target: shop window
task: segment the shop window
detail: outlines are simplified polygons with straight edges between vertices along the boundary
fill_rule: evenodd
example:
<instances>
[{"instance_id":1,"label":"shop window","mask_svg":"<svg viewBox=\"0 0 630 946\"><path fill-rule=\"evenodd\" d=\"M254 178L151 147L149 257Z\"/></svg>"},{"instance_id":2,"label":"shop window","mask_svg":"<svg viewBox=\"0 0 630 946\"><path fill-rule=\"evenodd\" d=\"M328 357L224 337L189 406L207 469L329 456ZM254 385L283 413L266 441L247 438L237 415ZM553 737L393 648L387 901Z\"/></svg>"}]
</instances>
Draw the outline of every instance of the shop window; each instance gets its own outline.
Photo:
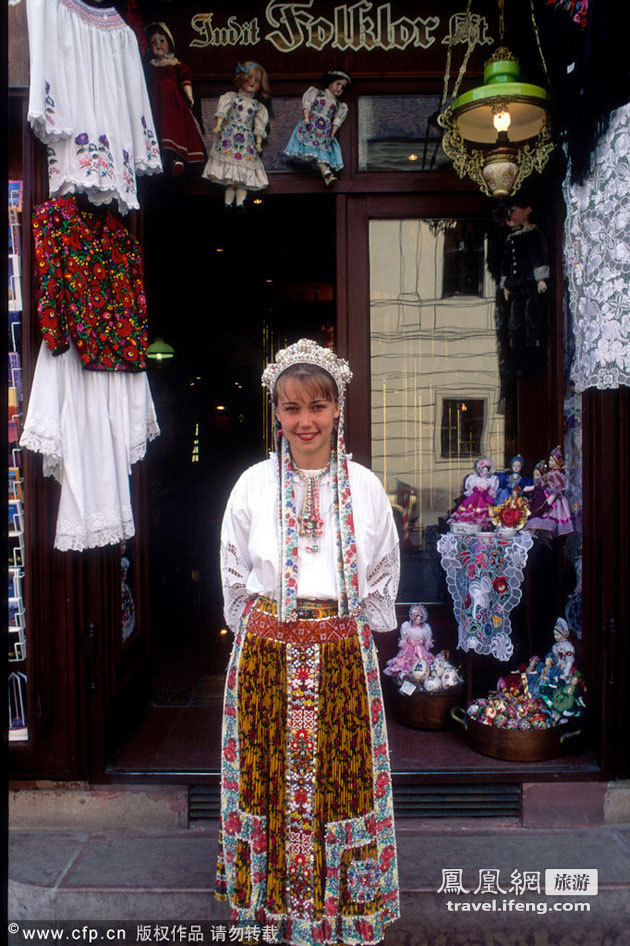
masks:
<instances>
[{"instance_id":1,"label":"shop window","mask_svg":"<svg viewBox=\"0 0 630 946\"><path fill-rule=\"evenodd\" d=\"M440 435L440 454L441 458L466 457L478 457L482 451L482 437L484 425L484 399L468 399L446 398L442 400L442 417Z\"/></svg>"},{"instance_id":2,"label":"shop window","mask_svg":"<svg viewBox=\"0 0 630 946\"><path fill-rule=\"evenodd\" d=\"M459 295L481 296L483 292L484 276L484 233L481 227L473 222L452 221L444 234L444 263L442 293L444 297Z\"/></svg>"},{"instance_id":3,"label":"shop window","mask_svg":"<svg viewBox=\"0 0 630 946\"><path fill-rule=\"evenodd\" d=\"M371 445L372 469L381 479L391 502L401 539L401 576L399 602L448 600L436 544L462 491L463 482L480 456L489 455L501 470L505 455L505 419L495 319L496 288L486 265L481 224L470 229L466 223L415 219L383 220L370 220L370 299ZM449 278L444 266L452 236L471 236L473 277L466 292L448 292L443 283Z\"/></svg>"},{"instance_id":4,"label":"shop window","mask_svg":"<svg viewBox=\"0 0 630 946\"><path fill-rule=\"evenodd\" d=\"M358 97L358 170L363 171L406 171L435 170L448 164L440 143L441 135L437 122L440 100L438 95L373 95Z\"/></svg>"}]
</instances>

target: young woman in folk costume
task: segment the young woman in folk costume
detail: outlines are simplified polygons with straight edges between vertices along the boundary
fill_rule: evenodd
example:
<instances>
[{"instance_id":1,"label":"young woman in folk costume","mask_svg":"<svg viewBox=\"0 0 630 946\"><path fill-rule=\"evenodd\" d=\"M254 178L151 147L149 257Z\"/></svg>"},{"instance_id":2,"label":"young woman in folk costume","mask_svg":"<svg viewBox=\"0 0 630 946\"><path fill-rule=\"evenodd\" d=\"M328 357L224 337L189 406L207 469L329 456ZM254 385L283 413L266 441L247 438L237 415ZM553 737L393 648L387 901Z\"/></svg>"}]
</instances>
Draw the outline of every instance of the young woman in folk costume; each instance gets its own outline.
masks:
<instances>
[{"instance_id":1,"label":"young woman in folk costume","mask_svg":"<svg viewBox=\"0 0 630 946\"><path fill-rule=\"evenodd\" d=\"M398 539L389 502L377 476L346 456L344 438L344 397L351 373L347 362L309 339L303 339L279 352L262 376L273 402L277 452L244 472L232 490L223 521L221 543L225 616L236 636L226 682L222 744L222 826L218 892L230 901L234 925L276 925L280 942L297 945L378 943L399 913L397 866L388 748L379 671L372 631L385 631L397 625L394 606L399 574Z\"/></svg>"}]
</instances>

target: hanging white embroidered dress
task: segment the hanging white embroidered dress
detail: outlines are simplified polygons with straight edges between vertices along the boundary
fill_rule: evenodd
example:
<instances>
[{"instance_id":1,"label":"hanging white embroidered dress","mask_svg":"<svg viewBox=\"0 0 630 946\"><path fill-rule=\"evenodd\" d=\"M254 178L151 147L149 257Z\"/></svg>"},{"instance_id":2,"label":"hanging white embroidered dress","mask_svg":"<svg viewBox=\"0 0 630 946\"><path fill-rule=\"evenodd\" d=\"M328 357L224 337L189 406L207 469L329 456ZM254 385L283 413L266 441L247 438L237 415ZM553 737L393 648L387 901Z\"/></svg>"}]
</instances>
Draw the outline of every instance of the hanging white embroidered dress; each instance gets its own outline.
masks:
<instances>
[{"instance_id":1,"label":"hanging white embroidered dress","mask_svg":"<svg viewBox=\"0 0 630 946\"><path fill-rule=\"evenodd\" d=\"M161 172L162 164L136 35L113 8L97 9L77 0L28 0L27 4L31 74L28 119L36 136L47 145L50 197L84 191L95 205L115 200L121 213L138 208L136 174Z\"/></svg>"},{"instance_id":2,"label":"hanging white embroidered dress","mask_svg":"<svg viewBox=\"0 0 630 946\"><path fill-rule=\"evenodd\" d=\"M146 372L106 372L85 370L73 345L63 354L53 356L42 341L30 395L27 415L20 445L43 454L43 473L62 484L54 545L59 550L79 550L117 543L134 535L135 531L129 483L130 467L145 455L146 443L160 434Z\"/></svg>"}]
</instances>

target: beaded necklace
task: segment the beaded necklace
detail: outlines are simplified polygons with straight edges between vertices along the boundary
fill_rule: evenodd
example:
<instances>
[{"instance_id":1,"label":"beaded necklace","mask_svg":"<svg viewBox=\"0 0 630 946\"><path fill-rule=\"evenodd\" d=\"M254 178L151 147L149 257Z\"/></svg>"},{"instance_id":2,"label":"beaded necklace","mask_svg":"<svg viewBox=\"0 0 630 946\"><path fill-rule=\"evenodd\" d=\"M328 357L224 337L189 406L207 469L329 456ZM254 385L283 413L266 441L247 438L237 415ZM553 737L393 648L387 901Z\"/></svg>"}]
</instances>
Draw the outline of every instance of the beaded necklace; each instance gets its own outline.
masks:
<instances>
[{"instance_id":1,"label":"beaded necklace","mask_svg":"<svg viewBox=\"0 0 630 946\"><path fill-rule=\"evenodd\" d=\"M315 539L312 545L305 547L305 551L315 553L319 551L319 546L315 537L323 535L324 522L320 510L320 487L324 476L330 472L331 466L330 460L326 467L321 470L313 471L307 471L294 467L296 474L305 487L305 493L301 511L298 520L300 527L300 536Z\"/></svg>"}]
</instances>

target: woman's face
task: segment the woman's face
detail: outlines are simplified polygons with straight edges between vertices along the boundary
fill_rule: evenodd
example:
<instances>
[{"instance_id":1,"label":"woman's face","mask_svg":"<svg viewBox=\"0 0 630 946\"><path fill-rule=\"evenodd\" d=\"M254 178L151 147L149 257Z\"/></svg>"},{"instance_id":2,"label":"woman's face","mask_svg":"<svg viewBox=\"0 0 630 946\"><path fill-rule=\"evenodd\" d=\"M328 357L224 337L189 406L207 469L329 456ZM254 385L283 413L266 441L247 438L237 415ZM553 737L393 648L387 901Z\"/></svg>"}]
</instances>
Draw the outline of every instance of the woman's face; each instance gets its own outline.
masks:
<instances>
[{"instance_id":1,"label":"woman's face","mask_svg":"<svg viewBox=\"0 0 630 946\"><path fill-rule=\"evenodd\" d=\"M296 465L303 469L321 469L328 463L331 451L331 437L335 420L340 416L338 403L324 399L312 385L306 385L292 378L278 382L278 399L276 407L276 415L289 444L292 457Z\"/></svg>"},{"instance_id":2,"label":"woman's face","mask_svg":"<svg viewBox=\"0 0 630 946\"><path fill-rule=\"evenodd\" d=\"M534 469L533 474L533 478L534 482L539 482L542 478L542 473L540 469Z\"/></svg>"},{"instance_id":3,"label":"woman's face","mask_svg":"<svg viewBox=\"0 0 630 946\"><path fill-rule=\"evenodd\" d=\"M328 91L336 98L340 97L343 93L347 85L347 79L339 78L332 81L328 87Z\"/></svg>"},{"instance_id":4,"label":"woman's face","mask_svg":"<svg viewBox=\"0 0 630 946\"><path fill-rule=\"evenodd\" d=\"M548 466L550 470L560 470L560 464L553 453L549 458L548 462Z\"/></svg>"},{"instance_id":5,"label":"woman's face","mask_svg":"<svg viewBox=\"0 0 630 946\"><path fill-rule=\"evenodd\" d=\"M160 59L170 55L170 46L167 38L163 33L156 32L149 38L149 46L153 57Z\"/></svg>"},{"instance_id":6,"label":"woman's face","mask_svg":"<svg viewBox=\"0 0 630 946\"><path fill-rule=\"evenodd\" d=\"M479 469L479 474L483 477L488 477L490 472L490 467L486 464L480 464Z\"/></svg>"},{"instance_id":7,"label":"woman's face","mask_svg":"<svg viewBox=\"0 0 630 946\"><path fill-rule=\"evenodd\" d=\"M260 73L254 69L248 72L243 79L241 85L241 91L254 95L260 90L261 84Z\"/></svg>"},{"instance_id":8,"label":"woman's face","mask_svg":"<svg viewBox=\"0 0 630 946\"><path fill-rule=\"evenodd\" d=\"M522 469L522 464L520 460L514 460L512 463L512 471L517 474L521 474L520 473Z\"/></svg>"}]
</instances>

